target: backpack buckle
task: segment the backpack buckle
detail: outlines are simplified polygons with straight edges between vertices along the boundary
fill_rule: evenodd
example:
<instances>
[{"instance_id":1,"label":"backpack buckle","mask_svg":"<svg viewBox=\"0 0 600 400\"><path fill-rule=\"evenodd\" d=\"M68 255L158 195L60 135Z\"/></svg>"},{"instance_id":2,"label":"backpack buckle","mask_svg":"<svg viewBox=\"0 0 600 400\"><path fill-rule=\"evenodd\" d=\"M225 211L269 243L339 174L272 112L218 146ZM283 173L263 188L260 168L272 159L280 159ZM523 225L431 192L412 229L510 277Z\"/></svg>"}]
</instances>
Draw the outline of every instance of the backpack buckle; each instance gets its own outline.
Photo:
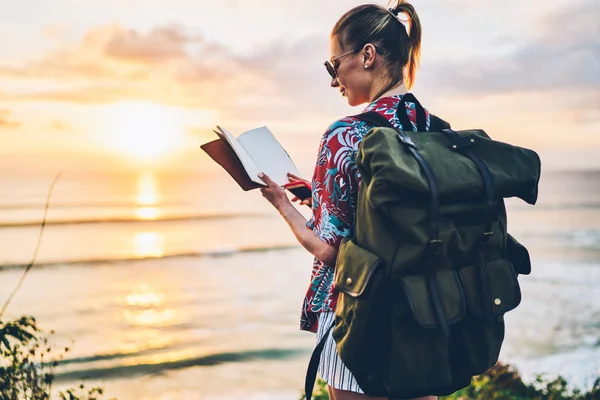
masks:
<instances>
[{"instance_id":1,"label":"backpack buckle","mask_svg":"<svg viewBox=\"0 0 600 400\"><path fill-rule=\"evenodd\" d=\"M438 239L433 239L435 240L430 240L426 250L428 257L439 257L441 253L441 247L442 241Z\"/></svg>"},{"instance_id":2,"label":"backpack buckle","mask_svg":"<svg viewBox=\"0 0 600 400\"><path fill-rule=\"evenodd\" d=\"M414 148L416 148L416 146L409 136L403 131L398 131L397 134L398 140L404 145Z\"/></svg>"},{"instance_id":3,"label":"backpack buckle","mask_svg":"<svg viewBox=\"0 0 600 400\"><path fill-rule=\"evenodd\" d=\"M422 265L426 273L433 273L435 268L436 262L441 256L441 247L442 241L438 239L433 239L435 240L430 240L426 247L422 257Z\"/></svg>"},{"instance_id":4,"label":"backpack buckle","mask_svg":"<svg viewBox=\"0 0 600 400\"><path fill-rule=\"evenodd\" d=\"M487 231L489 232L484 232L480 237L477 243L478 243L480 247L484 246L485 245L489 242L490 237L494 234L493 231Z\"/></svg>"}]
</instances>

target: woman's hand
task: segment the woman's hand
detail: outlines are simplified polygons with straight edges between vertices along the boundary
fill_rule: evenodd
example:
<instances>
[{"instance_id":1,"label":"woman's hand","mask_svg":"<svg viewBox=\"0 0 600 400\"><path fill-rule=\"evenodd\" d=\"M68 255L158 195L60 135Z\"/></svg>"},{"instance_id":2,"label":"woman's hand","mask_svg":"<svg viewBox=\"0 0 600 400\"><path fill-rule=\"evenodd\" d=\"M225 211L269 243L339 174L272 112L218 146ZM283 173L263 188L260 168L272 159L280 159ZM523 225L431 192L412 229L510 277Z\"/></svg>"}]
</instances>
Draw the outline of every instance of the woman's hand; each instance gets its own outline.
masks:
<instances>
[{"instance_id":1,"label":"woman's hand","mask_svg":"<svg viewBox=\"0 0 600 400\"><path fill-rule=\"evenodd\" d=\"M282 187L272 180L264 173L259 173L258 177L268 186L260 188L262 194L279 212L283 211L286 205L291 205L291 203Z\"/></svg>"},{"instance_id":2,"label":"woman's hand","mask_svg":"<svg viewBox=\"0 0 600 400\"><path fill-rule=\"evenodd\" d=\"M337 253L337 248L327 243L318 237L311 229L306 226L306 219L296 208L287 197L287 194L281 186L262 173L257 176L268 186L260 188L262 195L274 206L289 225L300 244L307 250L317 258L328 265L334 265ZM290 177L296 180L302 179L290 174Z\"/></svg>"},{"instance_id":3,"label":"woman's hand","mask_svg":"<svg viewBox=\"0 0 600 400\"><path fill-rule=\"evenodd\" d=\"M289 182L302 181L306 182L311 186L310 182L295 175L291 173L287 173ZM299 201L301 205L306 205L312 208L312 195L310 198ZM290 201L294 202L301 200L299 198L294 196Z\"/></svg>"}]
</instances>

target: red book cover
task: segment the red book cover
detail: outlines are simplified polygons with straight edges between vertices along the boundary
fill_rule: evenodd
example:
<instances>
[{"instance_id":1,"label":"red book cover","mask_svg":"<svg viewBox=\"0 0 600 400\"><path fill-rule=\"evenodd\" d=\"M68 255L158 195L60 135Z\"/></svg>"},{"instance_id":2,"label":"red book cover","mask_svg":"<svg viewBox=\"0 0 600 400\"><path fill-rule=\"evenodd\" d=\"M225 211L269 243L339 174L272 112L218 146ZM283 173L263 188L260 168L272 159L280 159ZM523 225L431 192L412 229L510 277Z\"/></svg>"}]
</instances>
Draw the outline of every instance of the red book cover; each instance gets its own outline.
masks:
<instances>
[{"instance_id":1,"label":"red book cover","mask_svg":"<svg viewBox=\"0 0 600 400\"><path fill-rule=\"evenodd\" d=\"M309 199L312 195L312 188L307 182L303 181L295 181L285 184L283 187L289 191L301 200Z\"/></svg>"}]
</instances>

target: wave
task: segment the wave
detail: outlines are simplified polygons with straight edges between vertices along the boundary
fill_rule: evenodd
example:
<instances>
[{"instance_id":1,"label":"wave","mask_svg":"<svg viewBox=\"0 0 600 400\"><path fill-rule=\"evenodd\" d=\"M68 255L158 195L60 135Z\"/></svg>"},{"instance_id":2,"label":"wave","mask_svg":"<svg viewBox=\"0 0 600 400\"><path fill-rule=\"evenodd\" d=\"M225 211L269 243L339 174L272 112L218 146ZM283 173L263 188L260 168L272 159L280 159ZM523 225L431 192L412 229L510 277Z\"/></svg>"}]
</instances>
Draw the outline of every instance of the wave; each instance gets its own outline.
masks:
<instances>
[{"instance_id":1,"label":"wave","mask_svg":"<svg viewBox=\"0 0 600 400\"><path fill-rule=\"evenodd\" d=\"M550 240L554 243L558 242L576 248L587 248L600 250L600 228L584 228L586 229L561 230L526 229L510 232L519 239L526 240L536 240L544 242Z\"/></svg>"},{"instance_id":2,"label":"wave","mask_svg":"<svg viewBox=\"0 0 600 400\"><path fill-rule=\"evenodd\" d=\"M67 358L63 358L59 360L57 365L69 365L84 364L102 361L123 360L128 358L153 355L158 354L167 350L173 351L192 346L196 343L189 341L185 342L181 342L173 345L150 348L128 352L120 352L97 354L86 356ZM54 366L55 361L41 363L45 366Z\"/></svg>"},{"instance_id":3,"label":"wave","mask_svg":"<svg viewBox=\"0 0 600 400\"><path fill-rule=\"evenodd\" d=\"M85 259L55 260L51 261L35 263L34 268L46 267L69 266L74 266L78 265L85 266L90 266L102 264L109 264L128 263L152 260L160 260L189 257L221 257L244 253L252 253L274 251L279 251L299 248L298 244L283 244L279 245L275 245L251 247L227 248L218 249L196 252L183 252L167 254L160 256L136 257L125 257L107 258ZM0 264L0 270L17 269L24 268L25 264Z\"/></svg>"},{"instance_id":4,"label":"wave","mask_svg":"<svg viewBox=\"0 0 600 400\"><path fill-rule=\"evenodd\" d=\"M520 203L512 203L507 206L507 208L512 209L527 209L528 211L545 210L566 210L589 209L596 209L600 208L600 202L554 202L549 204L539 203L534 206L524 203L518 202Z\"/></svg>"},{"instance_id":5,"label":"wave","mask_svg":"<svg viewBox=\"0 0 600 400\"><path fill-rule=\"evenodd\" d=\"M301 348L268 348L265 349L223 353L189 358L184 359L153 364L149 363L145 363L132 365L123 365L101 368L92 368L83 370L63 372L56 372L55 377L57 381L69 381L87 379L103 379L131 377L162 373L170 370L181 369L199 366L213 366L225 363L243 362L257 360L280 360L299 356L308 353L311 349ZM93 356L89 361L94 361ZM63 361L59 363L67 363Z\"/></svg>"},{"instance_id":6,"label":"wave","mask_svg":"<svg viewBox=\"0 0 600 400\"><path fill-rule=\"evenodd\" d=\"M185 221L192 221L222 219L247 218L260 218L273 217L273 214L245 213L225 213L221 214L178 215L161 217L153 219L145 219L134 217L120 217L98 218L51 220L47 220L45 224L50 226L63 225L101 224L140 223L172 222ZM0 228L15 228L37 226L41 226L42 220L28 221L0 222Z\"/></svg>"},{"instance_id":7,"label":"wave","mask_svg":"<svg viewBox=\"0 0 600 400\"><path fill-rule=\"evenodd\" d=\"M170 202L159 203L146 206L130 202L106 202L58 203L52 203L50 209L79 209L94 208L113 209L149 207L157 208L178 207L186 207L184 206L195 207L194 203L182 201L168 201ZM553 202L547 204L543 203L546 198L542 197L535 206L535 209L595 209L600 208L600 202L595 200L578 202L568 201L557 201L557 199L552 199ZM21 211L36 210L43 210L44 205L40 203L8 203L0 204L0 211L5 210L17 210ZM516 201L512 204L510 204L511 208L526 208L530 209L531 205Z\"/></svg>"},{"instance_id":8,"label":"wave","mask_svg":"<svg viewBox=\"0 0 600 400\"><path fill-rule=\"evenodd\" d=\"M86 208L136 208L145 206L135 202L127 201L88 201L74 203L68 202L50 202L50 208L67 208L71 209ZM0 210L43 210L45 202L24 202L22 203L0 203ZM187 201L168 201L150 205L148 206L157 207L194 206L198 204Z\"/></svg>"}]
</instances>

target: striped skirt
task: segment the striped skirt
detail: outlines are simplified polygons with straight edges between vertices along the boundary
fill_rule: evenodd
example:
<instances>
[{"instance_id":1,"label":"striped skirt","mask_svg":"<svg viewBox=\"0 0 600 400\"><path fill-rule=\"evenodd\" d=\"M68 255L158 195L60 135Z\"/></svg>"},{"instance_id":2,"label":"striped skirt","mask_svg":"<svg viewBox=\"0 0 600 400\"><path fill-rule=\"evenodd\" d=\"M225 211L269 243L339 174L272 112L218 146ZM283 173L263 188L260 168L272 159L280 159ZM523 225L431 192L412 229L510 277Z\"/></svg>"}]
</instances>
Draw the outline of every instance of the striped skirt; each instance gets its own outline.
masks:
<instances>
[{"instance_id":1,"label":"striped skirt","mask_svg":"<svg viewBox=\"0 0 600 400\"><path fill-rule=\"evenodd\" d=\"M328 385L337 389L364 394L363 393L352 373L348 370L340 358L336 350L335 342L330 329L324 348L322 352L318 369L319 374ZM334 320L334 312L324 312L319 314L317 336L317 342L318 344L327 330L332 324Z\"/></svg>"}]
</instances>

